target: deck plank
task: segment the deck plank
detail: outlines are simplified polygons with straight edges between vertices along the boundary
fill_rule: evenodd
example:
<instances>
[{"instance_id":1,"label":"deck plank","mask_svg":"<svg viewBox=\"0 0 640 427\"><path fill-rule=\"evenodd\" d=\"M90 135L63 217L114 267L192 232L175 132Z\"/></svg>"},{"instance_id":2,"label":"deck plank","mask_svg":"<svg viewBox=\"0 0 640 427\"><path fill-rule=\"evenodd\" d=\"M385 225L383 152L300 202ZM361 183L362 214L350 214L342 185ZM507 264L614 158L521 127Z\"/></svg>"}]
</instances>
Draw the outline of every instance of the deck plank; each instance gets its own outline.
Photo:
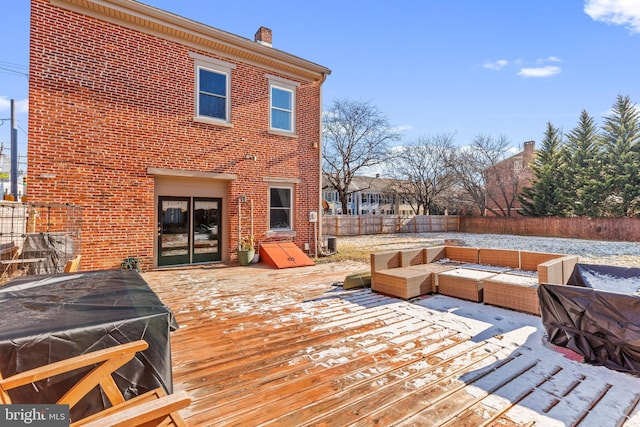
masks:
<instances>
[{"instance_id":1,"label":"deck plank","mask_svg":"<svg viewBox=\"0 0 640 427\"><path fill-rule=\"evenodd\" d=\"M361 263L346 262L276 271L265 266L197 268L146 272L143 276L174 313L181 327L171 335L174 390L185 390L194 401L180 413L192 426L247 425L290 426L294 425L333 426L356 425L484 425L499 426L564 425L579 421L581 426L612 420L612 425L640 425L639 392L629 393L629 387L640 389L640 379L613 372L607 383L590 372L600 369L579 364L550 351L542 355L534 353L525 342L516 342L504 325L512 317L530 322L530 331L540 330L539 318L449 298L449 309L435 303L447 297L436 296L407 302L364 289L344 290L338 284L346 275L367 268ZM533 339L541 339L541 332L534 332ZM485 316L490 309L493 317Z\"/></svg>"}]
</instances>

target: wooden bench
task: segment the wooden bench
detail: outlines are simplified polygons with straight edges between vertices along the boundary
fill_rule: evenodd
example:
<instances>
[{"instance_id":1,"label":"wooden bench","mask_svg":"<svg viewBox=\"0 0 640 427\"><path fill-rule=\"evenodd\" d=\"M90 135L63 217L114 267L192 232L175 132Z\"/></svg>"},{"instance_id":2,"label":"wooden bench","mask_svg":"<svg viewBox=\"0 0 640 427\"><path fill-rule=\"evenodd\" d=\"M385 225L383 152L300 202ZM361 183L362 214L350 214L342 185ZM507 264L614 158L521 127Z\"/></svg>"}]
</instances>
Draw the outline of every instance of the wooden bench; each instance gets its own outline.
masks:
<instances>
[{"instance_id":1,"label":"wooden bench","mask_svg":"<svg viewBox=\"0 0 640 427\"><path fill-rule=\"evenodd\" d=\"M96 387L100 387L104 395L112 406L91 416L78 420L72 420L71 427L88 426L94 427L103 426L131 426L148 425L187 426L177 411L188 406L192 400L183 392L167 396L162 387L126 401L116 384L113 375L116 370L133 359L136 353L148 349L146 341L141 340L78 356L19 373L6 378L0 377L0 404L11 404L10 391L19 387L72 372L87 367L94 367L81 380L74 385L56 402L51 403L68 404L70 408L76 404L88 393ZM47 381L44 387L56 383L56 381Z\"/></svg>"}]
</instances>

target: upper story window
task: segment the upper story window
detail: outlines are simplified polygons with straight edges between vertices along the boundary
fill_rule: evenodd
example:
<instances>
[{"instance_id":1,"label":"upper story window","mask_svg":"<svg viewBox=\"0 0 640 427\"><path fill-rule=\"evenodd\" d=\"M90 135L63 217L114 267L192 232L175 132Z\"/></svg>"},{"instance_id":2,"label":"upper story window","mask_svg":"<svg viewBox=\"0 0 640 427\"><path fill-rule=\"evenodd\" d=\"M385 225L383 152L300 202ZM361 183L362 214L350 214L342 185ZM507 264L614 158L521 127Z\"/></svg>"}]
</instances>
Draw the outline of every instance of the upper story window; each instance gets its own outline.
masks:
<instances>
[{"instance_id":1,"label":"upper story window","mask_svg":"<svg viewBox=\"0 0 640 427\"><path fill-rule=\"evenodd\" d=\"M199 54L191 53L190 56L195 59L195 121L229 126L231 123L231 71L235 68L234 64L229 63L204 56Z\"/></svg>"},{"instance_id":2,"label":"upper story window","mask_svg":"<svg viewBox=\"0 0 640 427\"><path fill-rule=\"evenodd\" d=\"M276 76L268 75L269 83L269 97L270 101L269 122L269 128L271 132L290 134L295 134L296 130L296 125L295 121L296 113L295 109L296 101L296 87L300 84Z\"/></svg>"},{"instance_id":3,"label":"upper story window","mask_svg":"<svg viewBox=\"0 0 640 427\"><path fill-rule=\"evenodd\" d=\"M228 103L228 96L227 83L229 79L227 73L222 73L202 67L198 67L198 116L209 117L225 121L228 121L228 113L227 109Z\"/></svg>"},{"instance_id":4,"label":"upper story window","mask_svg":"<svg viewBox=\"0 0 640 427\"><path fill-rule=\"evenodd\" d=\"M517 172L520 171L522 171L524 167L523 166L523 160L521 159L515 159L513 163L513 170Z\"/></svg>"},{"instance_id":5,"label":"upper story window","mask_svg":"<svg viewBox=\"0 0 640 427\"><path fill-rule=\"evenodd\" d=\"M271 86L271 123L270 127L275 130L280 130L289 132L293 132L293 104L294 92L286 89L274 86Z\"/></svg>"}]
</instances>

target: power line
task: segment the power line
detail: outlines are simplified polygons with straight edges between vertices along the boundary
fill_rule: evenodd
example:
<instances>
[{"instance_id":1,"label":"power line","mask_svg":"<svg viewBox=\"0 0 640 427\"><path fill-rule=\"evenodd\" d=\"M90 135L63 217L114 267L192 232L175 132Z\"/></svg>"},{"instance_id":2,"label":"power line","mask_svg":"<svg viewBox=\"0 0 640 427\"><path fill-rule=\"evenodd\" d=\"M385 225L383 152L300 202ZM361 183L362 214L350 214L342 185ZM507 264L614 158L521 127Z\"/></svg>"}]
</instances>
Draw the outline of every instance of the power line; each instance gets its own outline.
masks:
<instances>
[{"instance_id":1,"label":"power line","mask_svg":"<svg viewBox=\"0 0 640 427\"><path fill-rule=\"evenodd\" d=\"M24 76L28 78L28 67L26 66L0 61L0 73L5 74L15 75L19 75Z\"/></svg>"}]
</instances>

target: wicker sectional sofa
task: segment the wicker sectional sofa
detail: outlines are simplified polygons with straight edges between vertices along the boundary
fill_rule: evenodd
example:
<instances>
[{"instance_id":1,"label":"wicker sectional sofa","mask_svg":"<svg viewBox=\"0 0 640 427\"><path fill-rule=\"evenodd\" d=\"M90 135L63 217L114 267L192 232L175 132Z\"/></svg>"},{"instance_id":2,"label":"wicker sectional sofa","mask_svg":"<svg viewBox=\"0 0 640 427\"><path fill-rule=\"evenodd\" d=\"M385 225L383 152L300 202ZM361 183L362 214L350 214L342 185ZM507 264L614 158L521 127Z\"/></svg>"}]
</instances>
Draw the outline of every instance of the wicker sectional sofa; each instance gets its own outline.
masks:
<instances>
[{"instance_id":1,"label":"wicker sectional sofa","mask_svg":"<svg viewBox=\"0 0 640 427\"><path fill-rule=\"evenodd\" d=\"M578 260L578 256L527 251L459 246L436 246L427 248L371 253L371 288L375 291L406 299L436 292L446 295L539 315L538 297L536 293L539 283L566 284Z\"/></svg>"}]
</instances>

